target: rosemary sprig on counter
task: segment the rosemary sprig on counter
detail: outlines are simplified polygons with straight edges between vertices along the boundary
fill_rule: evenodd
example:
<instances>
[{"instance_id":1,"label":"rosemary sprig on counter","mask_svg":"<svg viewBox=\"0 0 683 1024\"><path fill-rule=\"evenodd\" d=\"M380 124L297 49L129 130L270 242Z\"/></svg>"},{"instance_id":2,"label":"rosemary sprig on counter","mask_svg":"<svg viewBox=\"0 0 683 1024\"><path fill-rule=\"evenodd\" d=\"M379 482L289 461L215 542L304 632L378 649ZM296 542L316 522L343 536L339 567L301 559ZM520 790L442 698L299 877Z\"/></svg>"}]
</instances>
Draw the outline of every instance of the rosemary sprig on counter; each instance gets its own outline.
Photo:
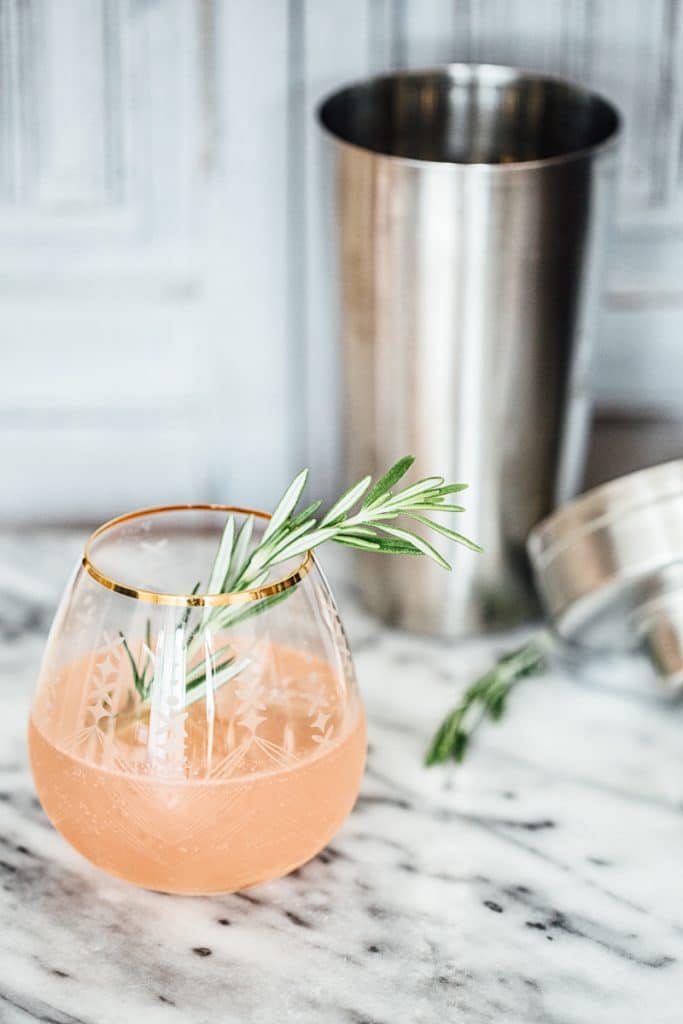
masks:
<instances>
[{"instance_id":1,"label":"rosemary sprig on counter","mask_svg":"<svg viewBox=\"0 0 683 1024\"><path fill-rule=\"evenodd\" d=\"M428 557L447 570L452 568L439 551L422 536L405 525L396 525L396 521L408 519L474 551L480 551L480 547L461 534L430 518L429 514L462 512L465 508L450 501L451 496L465 490L467 485L459 483L447 484L442 476L427 477L400 489L395 489L413 464L414 456L404 456L372 485L372 477L366 476L343 494L320 519L315 517L322 503L317 501L296 512L308 475L308 469L299 473L285 491L258 543L252 544L254 521L249 515L238 530L232 515L228 515L205 593L212 594L242 592L264 585L275 566L329 541L367 551ZM191 630L187 642L186 704L204 698L208 685L215 690L239 674L248 662L248 657L238 659L229 644L214 653L207 664L197 661L207 633L220 634L255 614L260 614L294 592L290 590L242 604L212 607L206 606ZM149 700L153 673L147 678L152 643L148 634L142 665L138 667L126 641L122 638L131 666L135 688L143 702Z\"/></svg>"},{"instance_id":2,"label":"rosemary sprig on counter","mask_svg":"<svg viewBox=\"0 0 683 1024\"><path fill-rule=\"evenodd\" d=\"M542 673L546 665L546 655L541 638L536 638L521 648L502 657L497 664L468 687L460 702L444 720L433 738L425 757L425 764L429 766L452 759L460 763L465 756L473 733L484 718L488 717L494 721L499 720L504 711L507 698L511 690L521 679Z\"/></svg>"}]
</instances>

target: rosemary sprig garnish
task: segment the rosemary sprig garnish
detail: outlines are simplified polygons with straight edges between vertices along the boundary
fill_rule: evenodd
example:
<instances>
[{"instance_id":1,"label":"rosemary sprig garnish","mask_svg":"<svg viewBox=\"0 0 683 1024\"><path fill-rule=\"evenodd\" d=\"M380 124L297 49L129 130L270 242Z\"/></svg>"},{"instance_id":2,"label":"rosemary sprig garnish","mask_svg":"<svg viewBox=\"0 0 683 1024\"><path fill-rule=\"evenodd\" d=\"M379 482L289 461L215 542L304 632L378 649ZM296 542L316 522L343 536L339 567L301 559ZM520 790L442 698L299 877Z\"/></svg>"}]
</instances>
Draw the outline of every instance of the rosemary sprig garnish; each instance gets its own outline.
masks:
<instances>
[{"instance_id":1,"label":"rosemary sprig garnish","mask_svg":"<svg viewBox=\"0 0 683 1024\"><path fill-rule=\"evenodd\" d=\"M459 763L463 760L473 733L484 718L488 717L495 722L503 715L508 696L513 687L523 678L543 673L546 663L546 656L542 639L536 638L521 648L502 657L495 666L469 686L458 705L444 720L433 738L425 757L425 764L429 766L452 759Z\"/></svg>"},{"instance_id":2,"label":"rosemary sprig garnish","mask_svg":"<svg viewBox=\"0 0 683 1024\"><path fill-rule=\"evenodd\" d=\"M464 507L449 502L449 497L466 489L465 483L447 484L442 476L427 477L399 490L394 489L414 463L414 456L404 456L372 485L371 476L366 476L343 494L320 519L315 518L322 502L316 500L297 514L296 509L307 481L308 469L299 473L285 491L258 543L252 547L253 517L247 517L238 531L232 515L228 515L210 575L207 593L214 594L243 591L257 588L267 580L273 567L329 541L363 550L428 557L447 570L452 568L439 551L422 536L404 525L395 525L399 518L412 520L459 544L480 552L480 547L461 534L428 517L425 513L455 513L464 511ZM208 685L215 689L232 679L245 668L245 658L238 659L229 646L222 648L223 660L213 655L206 664L196 662L208 633L222 633L253 615L261 613L294 592L289 590L244 604L213 607L205 606L187 639L186 704L201 699ZM135 688L143 702L150 699L151 681L147 682L147 672L153 659L149 636L146 645L144 666L140 670L123 636L122 641L131 665ZM189 619L189 607L178 628L186 629Z\"/></svg>"},{"instance_id":3,"label":"rosemary sprig garnish","mask_svg":"<svg viewBox=\"0 0 683 1024\"><path fill-rule=\"evenodd\" d=\"M135 688L141 700L145 700L148 695L152 679L147 680L147 674L153 663L153 657L151 649L151 622L147 618L143 649L144 659L139 669L123 633L119 630L119 635L130 665Z\"/></svg>"}]
</instances>

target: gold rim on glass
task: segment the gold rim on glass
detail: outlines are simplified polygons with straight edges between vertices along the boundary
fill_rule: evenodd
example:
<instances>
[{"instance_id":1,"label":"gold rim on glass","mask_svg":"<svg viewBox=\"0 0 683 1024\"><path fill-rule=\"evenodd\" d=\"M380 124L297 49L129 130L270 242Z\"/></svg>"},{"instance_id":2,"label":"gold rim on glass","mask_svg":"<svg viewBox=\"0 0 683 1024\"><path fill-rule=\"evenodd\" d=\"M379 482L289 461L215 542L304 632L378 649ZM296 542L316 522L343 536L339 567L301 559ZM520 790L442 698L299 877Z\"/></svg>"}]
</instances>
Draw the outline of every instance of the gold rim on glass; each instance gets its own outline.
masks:
<instances>
[{"instance_id":1,"label":"gold rim on glass","mask_svg":"<svg viewBox=\"0 0 683 1024\"><path fill-rule=\"evenodd\" d=\"M306 552L300 564L286 576L258 587L240 591L215 594L170 594L129 586L111 578L96 567L90 556L91 547L94 541L111 528L136 519L161 513L183 511L214 511L254 517L267 520L271 518L270 514L251 509L215 504L179 504L141 509L112 519L97 528L86 541L82 561L83 568L94 580L110 590L128 597L156 604L194 607L242 604L274 595L295 587L308 573L314 564L314 555L310 549Z\"/></svg>"}]
</instances>

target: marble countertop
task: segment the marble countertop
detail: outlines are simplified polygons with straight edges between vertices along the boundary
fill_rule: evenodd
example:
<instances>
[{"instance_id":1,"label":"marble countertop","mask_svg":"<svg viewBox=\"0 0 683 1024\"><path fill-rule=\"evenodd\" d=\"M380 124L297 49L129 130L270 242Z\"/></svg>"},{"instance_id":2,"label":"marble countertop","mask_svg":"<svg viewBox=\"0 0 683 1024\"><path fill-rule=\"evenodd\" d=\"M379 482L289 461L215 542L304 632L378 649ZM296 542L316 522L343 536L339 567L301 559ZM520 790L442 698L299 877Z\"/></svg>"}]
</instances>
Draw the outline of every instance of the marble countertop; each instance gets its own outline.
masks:
<instances>
[{"instance_id":1,"label":"marble countertop","mask_svg":"<svg viewBox=\"0 0 683 1024\"><path fill-rule=\"evenodd\" d=\"M0 533L0 1023L39 1021L54 1024L253 1024L294 1021L303 1024L408 1024L500 1022L679 1024L683 1017L683 793L682 748L683 710L660 702L650 683L631 665L596 666L579 678L558 672L522 684L503 722L481 732L464 767L424 770L420 760L430 732L462 686L519 636L452 645L406 636L379 626L360 611L353 595L340 588L340 606L350 636L369 719L369 760L360 798L346 825L323 853L289 877L242 894L209 898L173 897L142 891L108 878L75 853L48 823L35 798L26 758L25 726L31 690L55 603L83 539L79 532Z\"/></svg>"}]
</instances>

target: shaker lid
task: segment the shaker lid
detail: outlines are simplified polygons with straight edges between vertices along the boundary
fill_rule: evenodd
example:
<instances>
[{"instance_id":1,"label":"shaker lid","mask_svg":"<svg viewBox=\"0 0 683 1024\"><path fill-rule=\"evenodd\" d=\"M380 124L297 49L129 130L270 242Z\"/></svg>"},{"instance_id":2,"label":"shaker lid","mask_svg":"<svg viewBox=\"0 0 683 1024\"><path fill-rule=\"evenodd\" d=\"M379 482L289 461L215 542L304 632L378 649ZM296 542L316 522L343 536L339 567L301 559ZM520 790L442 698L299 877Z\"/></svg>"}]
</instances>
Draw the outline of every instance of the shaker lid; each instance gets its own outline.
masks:
<instances>
[{"instance_id":1,"label":"shaker lid","mask_svg":"<svg viewBox=\"0 0 683 1024\"><path fill-rule=\"evenodd\" d=\"M567 642L592 651L625 651L643 648L668 690L683 687L683 460L676 460L627 475L595 488L564 505L530 531L527 547L542 602L558 635Z\"/></svg>"}]
</instances>

